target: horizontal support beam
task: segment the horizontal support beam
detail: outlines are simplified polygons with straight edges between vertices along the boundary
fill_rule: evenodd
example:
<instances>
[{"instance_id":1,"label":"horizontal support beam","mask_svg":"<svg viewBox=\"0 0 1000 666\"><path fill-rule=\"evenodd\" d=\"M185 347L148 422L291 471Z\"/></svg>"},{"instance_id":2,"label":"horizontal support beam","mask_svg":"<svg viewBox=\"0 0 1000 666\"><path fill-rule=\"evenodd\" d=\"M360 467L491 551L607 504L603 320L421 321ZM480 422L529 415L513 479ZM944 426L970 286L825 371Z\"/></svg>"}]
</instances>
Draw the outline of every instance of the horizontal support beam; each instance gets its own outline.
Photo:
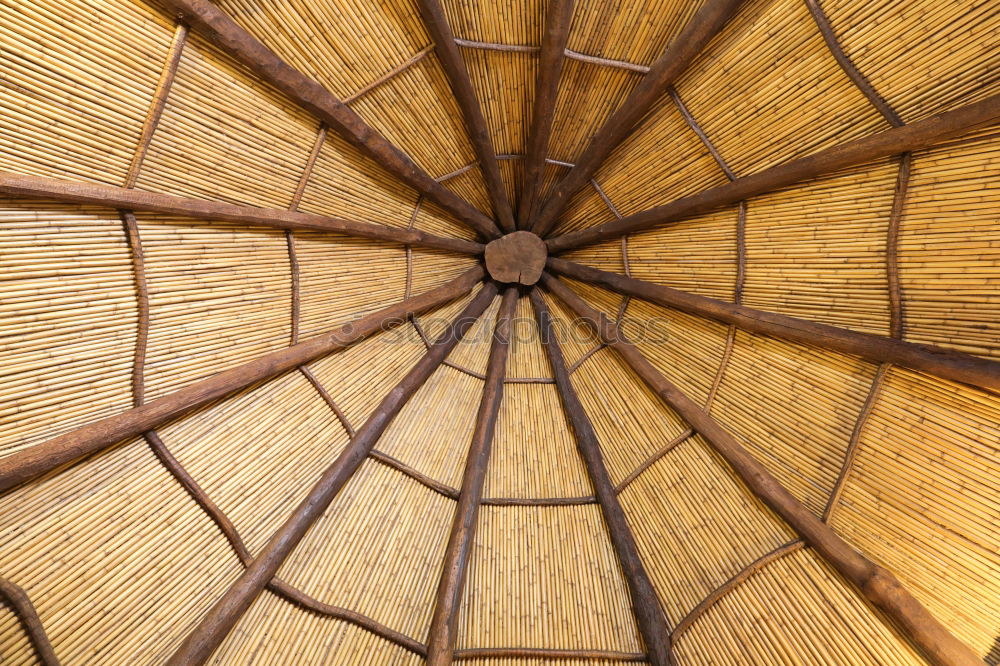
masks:
<instances>
[{"instance_id":1,"label":"horizontal support beam","mask_svg":"<svg viewBox=\"0 0 1000 666\"><path fill-rule=\"evenodd\" d=\"M488 281L425 354L379 404L346 447L328 467L306 496L272 537L244 572L211 608L167 662L171 666L196 666L206 662L277 572L314 523L318 520L368 456L379 438L408 401L420 388L489 306L498 292L494 284Z\"/></svg>"},{"instance_id":2,"label":"horizontal support beam","mask_svg":"<svg viewBox=\"0 0 1000 666\"><path fill-rule=\"evenodd\" d=\"M557 253L650 228L711 210L830 173L887 157L925 148L991 123L1000 120L1000 95L994 95L978 102L823 150L809 156L791 161L666 204L616 220L549 239L547 243L550 253Z\"/></svg>"},{"instance_id":3,"label":"horizontal support beam","mask_svg":"<svg viewBox=\"0 0 1000 666\"><path fill-rule=\"evenodd\" d=\"M532 223L532 231L543 237L552 230L573 195L589 183L604 161L663 95L668 85L674 82L688 67L705 47L723 28L744 0L707 0L669 44L666 50L652 65L640 81L591 139L576 161L576 165L554 188Z\"/></svg>"},{"instance_id":4,"label":"horizontal support beam","mask_svg":"<svg viewBox=\"0 0 1000 666\"><path fill-rule=\"evenodd\" d=\"M356 343L368 336L406 322L408 317L452 301L468 293L484 276L483 268L476 266L446 284L346 324L334 330L219 373L143 405L88 424L62 435L0 459L0 493L32 478L146 432L185 413L257 383L274 377Z\"/></svg>"},{"instance_id":5,"label":"horizontal support beam","mask_svg":"<svg viewBox=\"0 0 1000 666\"><path fill-rule=\"evenodd\" d=\"M163 4L181 21L185 22L247 67L258 76L325 123L347 141L360 149L386 170L414 189L439 205L458 219L491 240L500 234L491 219L472 205L437 182L408 156L362 119L359 115L320 84L291 66L237 23L210 0L163 0Z\"/></svg>"},{"instance_id":6,"label":"horizontal support beam","mask_svg":"<svg viewBox=\"0 0 1000 666\"><path fill-rule=\"evenodd\" d=\"M462 239L442 237L417 230L349 220L290 210L239 205L225 202L188 198L165 194L92 183L69 181L0 171L0 193L16 197L48 199L126 210L177 215L204 220L225 221L279 229L324 232L476 255L485 251L482 244Z\"/></svg>"},{"instance_id":7,"label":"horizontal support beam","mask_svg":"<svg viewBox=\"0 0 1000 666\"><path fill-rule=\"evenodd\" d=\"M619 293L735 326L746 331L776 337L858 356L877 363L891 363L993 391L1000 391L1000 362L935 346L907 342L889 337L855 331L786 315L734 304L593 268L558 258L549 258L546 268L555 273L603 287Z\"/></svg>"},{"instance_id":8,"label":"horizontal support beam","mask_svg":"<svg viewBox=\"0 0 1000 666\"><path fill-rule=\"evenodd\" d=\"M983 662L930 613L899 581L891 572L877 565L848 543L793 495L714 418L661 374L605 315L590 306L563 282L546 272L543 276L543 284L591 327L626 363L658 397L699 433L708 444L721 456L752 493L776 513L831 566L856 587L861 594L894 621L932 662L940 666L983 666Z\"/></svg>"}]
</instances>

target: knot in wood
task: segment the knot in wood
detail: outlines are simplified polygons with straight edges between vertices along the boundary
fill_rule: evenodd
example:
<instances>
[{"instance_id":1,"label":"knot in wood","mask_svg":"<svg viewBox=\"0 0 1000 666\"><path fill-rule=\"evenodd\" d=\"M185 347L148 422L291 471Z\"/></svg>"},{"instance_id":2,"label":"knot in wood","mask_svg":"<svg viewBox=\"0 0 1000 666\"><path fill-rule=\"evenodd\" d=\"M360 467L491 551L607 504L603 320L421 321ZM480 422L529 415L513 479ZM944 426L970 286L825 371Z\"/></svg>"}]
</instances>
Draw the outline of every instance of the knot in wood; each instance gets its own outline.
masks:
<instances>
[{"instance_id":1,"label":"knot in wood","mask_svg":"<svg viewBox=\"0 0 1000 666\"><path fill-rule=\"evenodd\" d=\"M545 266L547 257L547 249L543 240L529 231L515 231L491 242L485 247L485 261L488 272L495 281L503 283L515 283L530 286L538 281Z\"/></svg>"}]
</instances>

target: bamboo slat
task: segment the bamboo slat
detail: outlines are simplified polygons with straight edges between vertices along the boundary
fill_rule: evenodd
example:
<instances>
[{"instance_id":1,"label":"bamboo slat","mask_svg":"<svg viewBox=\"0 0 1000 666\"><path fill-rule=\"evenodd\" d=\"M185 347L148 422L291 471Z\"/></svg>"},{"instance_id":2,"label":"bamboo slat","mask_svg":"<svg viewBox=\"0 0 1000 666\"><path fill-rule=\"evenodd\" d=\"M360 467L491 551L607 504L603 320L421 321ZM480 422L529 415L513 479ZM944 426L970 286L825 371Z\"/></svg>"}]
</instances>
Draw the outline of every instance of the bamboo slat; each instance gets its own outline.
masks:
<instances>
[{"instance_id":1,"label":"bamboo slat","mask_svg":"<svg viewBox=\"0 0 1000 666\"><path fill-rule=\"evenodd\" d=\"M146 3L121 0L79 0L30 3L7 0L0 4L0 148L0 168L38 175L121 185L125 178L172 38L173 27L164 16ZM125 43L119 35L131 36ZM78 20L85 15L89 21Z\"/></svg>"},{"instance_id":2,"label":"bamboo slat","mask_svg":"<svg viewBox=\"0 0 1000 666\"><path fill-rule=\"evenodd\" d=\"M572 369L587 358L589 358L600 345L600 341L584 322L580 322L576 315L559 300L547 292L543 292L543 297L549 309L557 338L566 363Z\"/></svg>"},{"instance_id":3,"label":"bamboo slat","mask_svg":"<svg viewBox=\"0 0 1000 666\"><path fill-rule=\"evenodd\" d=\"M187 40L166 106L150 145L135 187L142 189L251 205L284 208L291 202L304 165L314 145L318 123L310 116L197 34L190 34ZM213 100L211 107L205 100Z\"/></svg>"},{"instance_id":4,"label":"bamboo slat","mask_svg":"<svg viewBox=\"0 0 1000 666\"><path fill-rule=\"evenodd\" d=\"M747 489L698 436L686 440L654 464L621 492L621 502L635 534L640 551L672 626L676 624L710 592L756 558L792 538L792 531Z\"/></svg>"},{"instance_id":5,"label":"bamboo slat","mask_svg":"<svg viewBox=\"0 0 1000 666\"><path fill-rule=\"evenodd\" d=\"M13 607L8 605L4 600L0 599L0 634L3 638L2 647L6 659L8 655L13 655L27 666L46 666L39 658L30 639Z\"/></svg>"},{"instance_id":6,"label":"bamboo slat","mask_svg":"<svg viewBox=\"0 0 1000 666\"><path fill-rule=\"evenodd\" d=\"M916 666L926 663L919 655L854 594L843 580L821 562L810 549L791 553L769 564L726 595L679 637L676 644L680 662L684 664L705 664L722 663L752 666L763 663L791 663L813 666L832 664L852 664L876 666Z\"/></svg>"},{"instance_id":7,"label":"bamboo slat","mask_svg":"<svg viewBox=\"0 0 1000 666\"><path fill-rule=\"evenodd\" d=\"M1000 91L1000 54L1000 19L987 3L965 0L941 4L928 0L907 3L905 7L891 3L850 0L824 0L823 6L846 52L879 92L908 122L940 112Z\"/></svg>"},{"instance_id":8,"label":"bamboo slat","mask_svg":"<svg viewBox=\"0 0 1000 666\"><path fill-rule=\"evenodd\" d=\"M444 0L442 3L456 38L492 43L499 43L522 46L537 46L541 44L546 2L542 0L513 0L500 4L485 0Z\"/></svg>"},{"instance_id":9,"label":"bamboo slat","mask_svg":"<svg viewBox=\"0 0 1000 666\"><path fill-rule=\"evenodd\" d=\"M552 375L547 358L541 344L537 324L527 297L522 297L518 303L518 309L513 324L512 339L509 354L507 369L508 379L525 378L551 379Z\"/></svg>"},{"instance_id":10,"label":"bamboo slat","mask_svg":"<svg viewBox=\"0 0 1000 666\"><path fill-rule=\"evenodd\" d=\"M539 647L573 649L595 649L642 652L641 643L632 614L628 591L597 507L481 507L477 541L470 567L459 626L458 649L496 647Z\"/></svg>"},{"instance_id":11,"label":"bamboo slat","mask_svg":"<svg viewBox=\"0 0 1000 666\"><path fill-rule=\"evenodd\" d=\"M836 481L853 428L866 397L876 369L874 365L853 357L737 331L735 346L713 406L713 415L732 433L799 499L817 515L822 515L826 499Z\"/></svg>"},{"instance_id":12,"label":"bamboo slat","mask_svg":"<svg viewBox=\"0 0 1000 666\"><path fill-rule=\"evenodd\" d=\"M1000 542L996 528L1000 521L1000 505L997 501L996 479L1000 477L1000 397L903 369L893 368L886 376L879 397L863 431L855 459L839 502L833 508L831 525L848 540L895 572L912 592L982 656L993 647L1000 614Z\"/></svg>"},{"instance_id":13,"label":"bamboo slat","mask_svg":"<svg viewBox=\"0 0 1000 666\"><path fill-rule=\"evenodd\" d=\"M3 200L0 204L0 275L0 312L4 313L0 330L0 455L9 455L97 418L119 412L131 406L131 367L137 327L137 313L130 254L121 220L110 211L46 201L27 202Z\"/></svg>"},{"instance_id":14,"label":"bamboo slat","mask_svg":"<svg viewBox=\"0 0 1000 666\"><path fill-rule=\"evenodd\" d=\"M479 263L478 258L430 249L412 248L413 276L411 287L412 293L419 293L439 285L455 277ZM398 272L398 265L394 268Z\"/></svg>"},{"instance_id":15,"label":"bamboo slat","mask_svg":"<svg viewBox=\"0 0 1000 666\"><path fill-rule=\"evenodd\" d=\"M904 339L915 342L930 343L994 359L1000 359L1000 230L996 212L1000 197L1000 137L995 126L967 141L914 154L909 190L900 225L899 250L899 270L905 318Z\"/></svg>"},{"instance_id":16,"label":"bamboo slat","mask_svg":"<svg viewBox=\"0 0 1000 666\"><path fill-rule=\"evenodd\" d=\"M838 66L825 44L804 3L799 0L753 0L749 1L685 74L676 83L677 92L736 174L743 175L890 127ZM721 60L730 64L725 68L716 66Z\"/></svg>"},{"instance_id":17,"label":"bamboo slat","mask_svg":"<svg viewBox=\"0 0 1000 666\"><path fill-rule=\"evenodd\" d=\"M217 223L207 223L185 218L139 213L137 217L144 250L150 303L150 324L145 369L147 399L151 400L176 390L210 374L227 369L287 346L290 334L290 320L286 317L274 317L275 312L288 313L291 307L290 270L285 237L279 231Z\"/></svg>"},{"instance_id":18,"label":"bamboo slat","mask_svg":"<svg viewBox=\"0 0 1000 666\"><path fill-rule=\"evenodd\" d=\"M0 497L4 547L0 553L0 569L31 596L58 656L66 664L90 662L160 664L193 625L195 620L232 581L241 568L221 533L140 441L132 440L63 472L55 472ZM0 653L16 664L26 659L8 651L10 634L0 636Z\"/></svg>"}]
</instances>

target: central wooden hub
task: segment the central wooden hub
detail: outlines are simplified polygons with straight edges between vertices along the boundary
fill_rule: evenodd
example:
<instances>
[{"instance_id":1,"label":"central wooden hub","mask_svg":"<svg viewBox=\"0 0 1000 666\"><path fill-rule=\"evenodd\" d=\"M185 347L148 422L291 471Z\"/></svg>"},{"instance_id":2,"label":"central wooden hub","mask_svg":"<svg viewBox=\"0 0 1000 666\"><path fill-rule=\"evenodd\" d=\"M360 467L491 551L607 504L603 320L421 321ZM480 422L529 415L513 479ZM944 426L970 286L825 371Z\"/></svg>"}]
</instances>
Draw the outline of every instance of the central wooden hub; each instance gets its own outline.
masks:
<instances>
[{"instance_id":1,"label":"central wooden hub","mask_svg":"<svg viewBox=\"0 0 1000 666\"><path fill-rule=\"evenodd\" d=\"M488 272L494 280L504 283L517 283L528 286L533 285L539 280L547 259L547 249L543 240L529 231L517 231L490 242L485 249L485 261Z\"/></svg>"}]
</instances>

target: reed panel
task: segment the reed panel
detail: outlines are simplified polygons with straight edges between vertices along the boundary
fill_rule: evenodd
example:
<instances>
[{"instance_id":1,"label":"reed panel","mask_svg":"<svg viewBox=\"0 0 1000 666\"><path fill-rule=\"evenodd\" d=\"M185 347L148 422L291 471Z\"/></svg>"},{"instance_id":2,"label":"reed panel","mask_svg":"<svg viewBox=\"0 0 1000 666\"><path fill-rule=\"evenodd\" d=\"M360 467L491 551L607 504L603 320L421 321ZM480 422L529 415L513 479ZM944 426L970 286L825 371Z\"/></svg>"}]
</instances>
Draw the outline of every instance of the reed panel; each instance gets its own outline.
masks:
<instances>
[{"instance_id":1,"label":"reed panel","mask_svg":"<svg viewBox=\"0 0 1000 666\"><path fill-rule=\"evenodd\" d=\"M675 625L714 590L755 560L794 538L792 531L739 481L726 465L699 436L694 436L681 443L645 471L621 493L621 501L636 539L642 559L652 579L671 626Z\"/></svg>"},{"instance_id":2,"label":"reed panel","mask_svg":"<svg viewBox=\"0 0 1000 666\"><path fill-rule=\"evenodd\" d=\"M578 318L574 312L566 307L559 298L543 290L542 294L551 314L553 334L559 345L567 365L571 367L577 363L586 355L602 344L585 321Z\"/></svg>"},{"instance_id":3,"label":"reed panel","mask_svg":"<svg viewBox=\"0 0 1000 666\"><path fill-rule=\"evenodd\" d=\"M823 0L822 5L846 53L886 101L908 122L969 103L1000 91L1000 17L990 3L977 0L957 0L944 3L927 0L899 3L888 0Z\"/></svg>"},{"instance_id":4,"label":"reed panel","mask_svg":"<svg viewBox=\"0 0 1000 666\"><path fill-rule=\"evenodd\" d=\"M173 35L173 26L152 7L138 0L71 0L27 2L4 0L0 7L0 169L64 179L95 181L119 186L124 183Z\"/></svg>"},{"instance_id":5,"label":"reed panel","mask_svg":"<svg viewBox=\"0 0 1000 666\"><path fill-rule=\"evenodd\" d=\"M836 481L859 414L867 397L877 367L858 358L737 330L735 345L711 412L792 494L818 515L823 513L827 498Z\"/></svg>"},{"instance_id":6,"label":"reed panel","mask_svg":"<svg viewBox=\"0 0 1000 666\"><path fill-rule=\"evenodd\" d=\"M432 202L422 198L414 216L411 212L414 228L438 235L461 238L471 240L477 240L477 232L470 227L457 221L448 213Z\"/></svg>"},{"instance_id":7,"label":"reed panel","mask_svg":"<svg viewBox=\"0 0 1000 666\"><path fill-rule=\"evenodd\" d=\"M514 52L504 52L466 48L461 51L483 111L495 151L499 154L525 154L527 137L531 128L538 59L537 53Z\"/></svg>"},{"instance_id":8,"label":"reed panel","mask_svg":"<svg viewBox=\"0 0 1000 666\"><path fill-rule=\"evenodd\" d=\"M8 605L5 599L0 598L0 656L9 661L26 666L44 666L37 657L37 653L33 647L28 635L12 607Z\"/></svg>"},{"instance_id":9,"label":"reed panel","mask_svg":"<svg viewBox=\"0 0 1000 666\"><path fill-rule=\"evenodd\" d=\"M7 455L132 406L131 375L137 328L136 298L130 253L120 218L109 211L46 201L15 201L0 198L0 312L4 313L0 331L0 455Z\"/></svg>"},{"instance_id":10,"label":"reed panel","mask_svg":"<svg viewBox=\"0 0 1000 666\"><path fill-rule=\"evenodd\" d=\"M585 54L644 65L649 65L660 56L674 38L703 4L705 0L641 0L622 4L613 0L581 0L576 3L568 48Z\"/></svg>"},{"instance_id":11,"label":"reed panel","mask_svg":"<svg viewBox=\"0 0 1000 666\"><path fill-rule=\"evenodd\" d=\"M512 0L502 3L497 3L490 0L441 0L454 35L458 38L496 44L523 46L540 46L546 13L547 0Z\"/></svg>"},{"instance_id":12,"label":"reed panel","mask_svg":"<svg viewBox=\"0 0 1000 666\"><path fill-rule=\"evenodd\" d=\"M629 254L632 277L686 291L727 301L734 301L738 262L737 235L738 210L735 205L720 210L633 235L629 239Z\"/></svg>"},{"instance_id":13,"label":"reed panel","mask_svg":"<svg viewBox=\"0 0 1000 666\"><path fill-rule=\"evenodd\" d=\"M519 647L616 650L630 652L642 651L627 589L598 506L546 507L485 507L480 508L476 542L469 564L468 577L458 623L458 648Z\"/></svg>"},{"instance_id":14,"label":"reed panel","mask_svg":"<svg viewBox=\"0 0 1000 666\"><path fill-rule=\"evenodd\" d=\"M250 552L256 554L287 518L327 467L347 444L348 436L328 405L300 372L291 372L243 392L157 430L165 445L210 497L231 520Z\"/></svg>"},{"instance_id":15,"label":"reed panel","mask_svg":"<svg viewBox=\"0 0 1000 666\"><path fill-rule=\"evenodd\" d=\"M748 306L878 335L888 335L890 331L890 310L886 255L887 238L899 166L897 160L883 160L873 166L867 166L753 199L748 203L746 221L747 277L743 302Z\"/></svg>"},{"instance_id":16,"label":"reed panel","mask_svg":"<svg viewBox=\"0 0 1000 666\"><path fill-rule=\"evenodd\" d=\"M611 349L602 349L581 365L572 377L574 386L597 434L607 469L613 483L619 483L652 455L688 428L686 424L645 385Z\"/></svg>"},{"instance_id":17,"label":"reed panel","mask_svg":"<svg viewBox=\"0 0 1000 666\"><path fill-rule=\"evenodd\" d=\"M484 378L487 372L488 359L494 338L497 316L502 299L497 297L487 309L476 321L459 342L447 358L449 362L455 364L466 371L477 374L480 378Z\"/></svg>"},{"instance_id":18,"label":"reed panel","mask_svg":"<svg viewBox=\"0 0 1000 666\"><path fill-rule=\"evenodd\" d=\"M249 32L294 67L320 83L341 99L352 96L384 77L418 53L430 43L414 3L407 0L384 0L374 4L358 0L271 0L261 3L250 0L219 0L217 4Z\"/></svg>"},{"instance_id":19,"label":"reed panel","mask_svg":"<svg viewBox=\"0 0 1000 666\"><path fill-rule=\"evenodd\" d=\"M139 213L137 218L145 259L150 309L150 321L145 371L148 399L159 397L209 375L254 359L266 353L286 347L289 343L291 327L291 279L286 240L281 231L169 216Z\"/></svg>"},{"instance_id":20,"label":"reed panel","mask_svg":"<svg viewBox=\"0 0 1000 666\"><path fill-rule=\"evenodd\" d=\"M485 181L480 169L476 164L475 167L467 169L463 166L460 174L441 180L444 187L473 205L490 218L495 218L490 197L486 188ZM470 162L466 166L474 163Z\"/></svg>"},{"instance_id":21,"label":"reed panel","mask_svg":"<svg viewBox=\"0 0 1000 666\"><path fill-rule=\"evenodd\" d=\"M436 370L394 419L380 439L376 448L435 480L451 487L460 487L468 451L471 442L483 385L483 381L443 365Z\"/></svg>"},{"instance_id":22,"label":"reed panel","mask_svg":"<svg viewBox=\"0 0 1000 666\"><path fill-rule=\"evenodd\" d=\"M934 344L1000 360L1000 228L997 211L1000 201L1000 136L995 125L989 133L914 155L911 181L900 229L900 279L903 298L904 338L914 342Z\"/></svg>"},{"instance_id":23,"label":"reed panel","mask_svg":"<svg viewBox=\"0 0 1000 666\"><path fill-rule=\"evenodd\" d=\"M626 336L659 371L686 394L701 405L705 404L719 372L727 344L728 327L715 321L695 316L676 310L659 306L637 299L632 299L625 314L623 330Z\"/></svg>"},{"instance_id":24,"label":"reed panel","mask_svg":"<svg viewBox=\"0 0 1000 666\"><path fill-rule=\"evenodd\" d=\"M250 205L285 208L289 205L316 139L318 122L206 40L194 33L189 36L161 119L149 147L136 187L141 189Z\"/></svg>"},{"instance_id":25,"label":"reed panel","mask_svg":"<svg viewBox=\"0 0 1000 666\"><path fill-rule=\"evenodd\" d=\"M515 317L511 325L511 338L508 350L507 378L535 378L552 379L552 373L538 327L533 307L529 298L522 296L518 301Z\"/></svg>"},{"instance_id":26,"label":"reed panel","mask_svg":"<svg viewBox=\"0 0 1000 666\"><path fill-rule=\"evenodd\" d=\"M455 503L395 470L370 460L364 462L323 515L305 536L279 571L279 576L308 594L327 603L355 610L389 627L424 642L429 627Z\"/></svg>"},{"instance_id":27,"label":"reed panel","mask_svg":"<svg viewBox=\"0 0 1000 666\"><path fill-rule=\"evenodd\" d=\"M576 447L576 441L561 406L558 390L551 384L517 384L507 383L504 389L484 491L484 497L523 498L581 497L592 495L593 491L586 469Z\"/></svg>"},{"instance_id":28,"label":"reed panel","mask_svg":"<svg viewBox=\"0 0 1000 666\"><path fill-rule=\"evenodd\" d=\"M594 267L606 271L622 274L627 273L624 261L625 249L622 238L585 246L560 255L560 258Z\"/></svg>"},{"instance_id":29,"label":"reed panel","mask_svg":"<svg viewBox=\"0 0 1000 666\"><path fill-rule=\"evenodd\" d=\"M900 368L893 368L886 376L879 397L863 431L855 459L842 494L833 511L832 526L860 550L895 573L903 584L941 621L982 656L991 650L1000 624L1000 504L996 493L1000 470L1000 396Z\"/></svg>"},{"instance_id":30,"label":"reed panel","mask_svg":"<svg viewBox=\"0 0 1000 666\"><path fill-rule=\"evenodd\" d=\"M419 248L413 247L411 251L412 262L412 271L411 294L418 294L436 287L458 276L469 269L481 263L477 257L453 253L448 251L426 248Z\"/></svg>"},{"instance_id":31,"label":"reed panel","mask_svg":"<svg viewBox=\"0 0 1000 666\"><path fill-rule=\"evenodd\" d=\"M804 2L800 0L750 0L677 81L677 91L736 175L745 175L890 127L844 72L831 55Z\"/></svg>"},{"instance_id":32,"label":"reed panel","mask_svg":"<svg viewBox=\"0 0 1000 666\"><path fill-rule=\"evenodd\" d=\"M299 270L301 308L300 339L323 333L335 327L400 301L404 298L406 276L405 267L405 250L399 245L321 233L295 232L295 253ZM433 287L445 282L446 278L434 281ZM427 289L414 288L413 295Z\"/></svg>"},{"instance_id":33,"label":"reed panel","mask_svg":"<svg viewBox=\"0 0 1000 666\"><path fill-rule=\"evenodd\" d=\"M807 666L827 666L831 664L848 664L860 666L923 666L927 664L903 638L860 598L858 592L829 568L810 550L798 550L770 563L726 594L695 622L675 643L675 653L680 664L728 664L748 666L770 663L792 663Z\"/></svg>"},{"instance_id":34,"label":"reed panel","mask_svg":"<svg viewBox=\"0 0 1000 666\"><path fill-rule=\"evenodd\" d=\"M424 662L419 656L352 624L305 610L265 589L257 598L207 663L217 666L236 664L255 666L275 664L324 664L330 666L381 666L388 664L403 666L418 666Z\"/></svg>"},{"instance_id":35,"label":"reed panel","mask_svg":"<svg viewBox=\"0 0 1000 666\"><path fill-rule=\"evenodd\" d=\"M61 662L68 664L95 663L162 664L194 627L199 619L243 570L220 530L162 466L143 441L133 440L9 492L0 499L4 546L0 553L0 572L28 593ZM0 635L0 652L16 663L22 662L8 651L10 634Z\"/></svg>"},{"instance_id":36,"label":"reed panel","mask_svg":"<svg viewBox=\"0 0 1000 666\"><path fill-rule=\"evenodd\" d=\"M626 298L616 292L592 284L563 277L562 281L581 297L587 301L589 305L603 313L610 320L615 321L622 302Z\"/></svg>"},{"instance_id":37,"label":"reed panel","mask_svg":"<svg viewBox=\"0 0 1000 666\"><path fill-rule=\"evenodd\" d=\"M513 159L498 159L500 175L504 185L508 199L516 212L520 202L520 193L524 186L524 168L521 160Z\"/></svg>"}]
</instances>

